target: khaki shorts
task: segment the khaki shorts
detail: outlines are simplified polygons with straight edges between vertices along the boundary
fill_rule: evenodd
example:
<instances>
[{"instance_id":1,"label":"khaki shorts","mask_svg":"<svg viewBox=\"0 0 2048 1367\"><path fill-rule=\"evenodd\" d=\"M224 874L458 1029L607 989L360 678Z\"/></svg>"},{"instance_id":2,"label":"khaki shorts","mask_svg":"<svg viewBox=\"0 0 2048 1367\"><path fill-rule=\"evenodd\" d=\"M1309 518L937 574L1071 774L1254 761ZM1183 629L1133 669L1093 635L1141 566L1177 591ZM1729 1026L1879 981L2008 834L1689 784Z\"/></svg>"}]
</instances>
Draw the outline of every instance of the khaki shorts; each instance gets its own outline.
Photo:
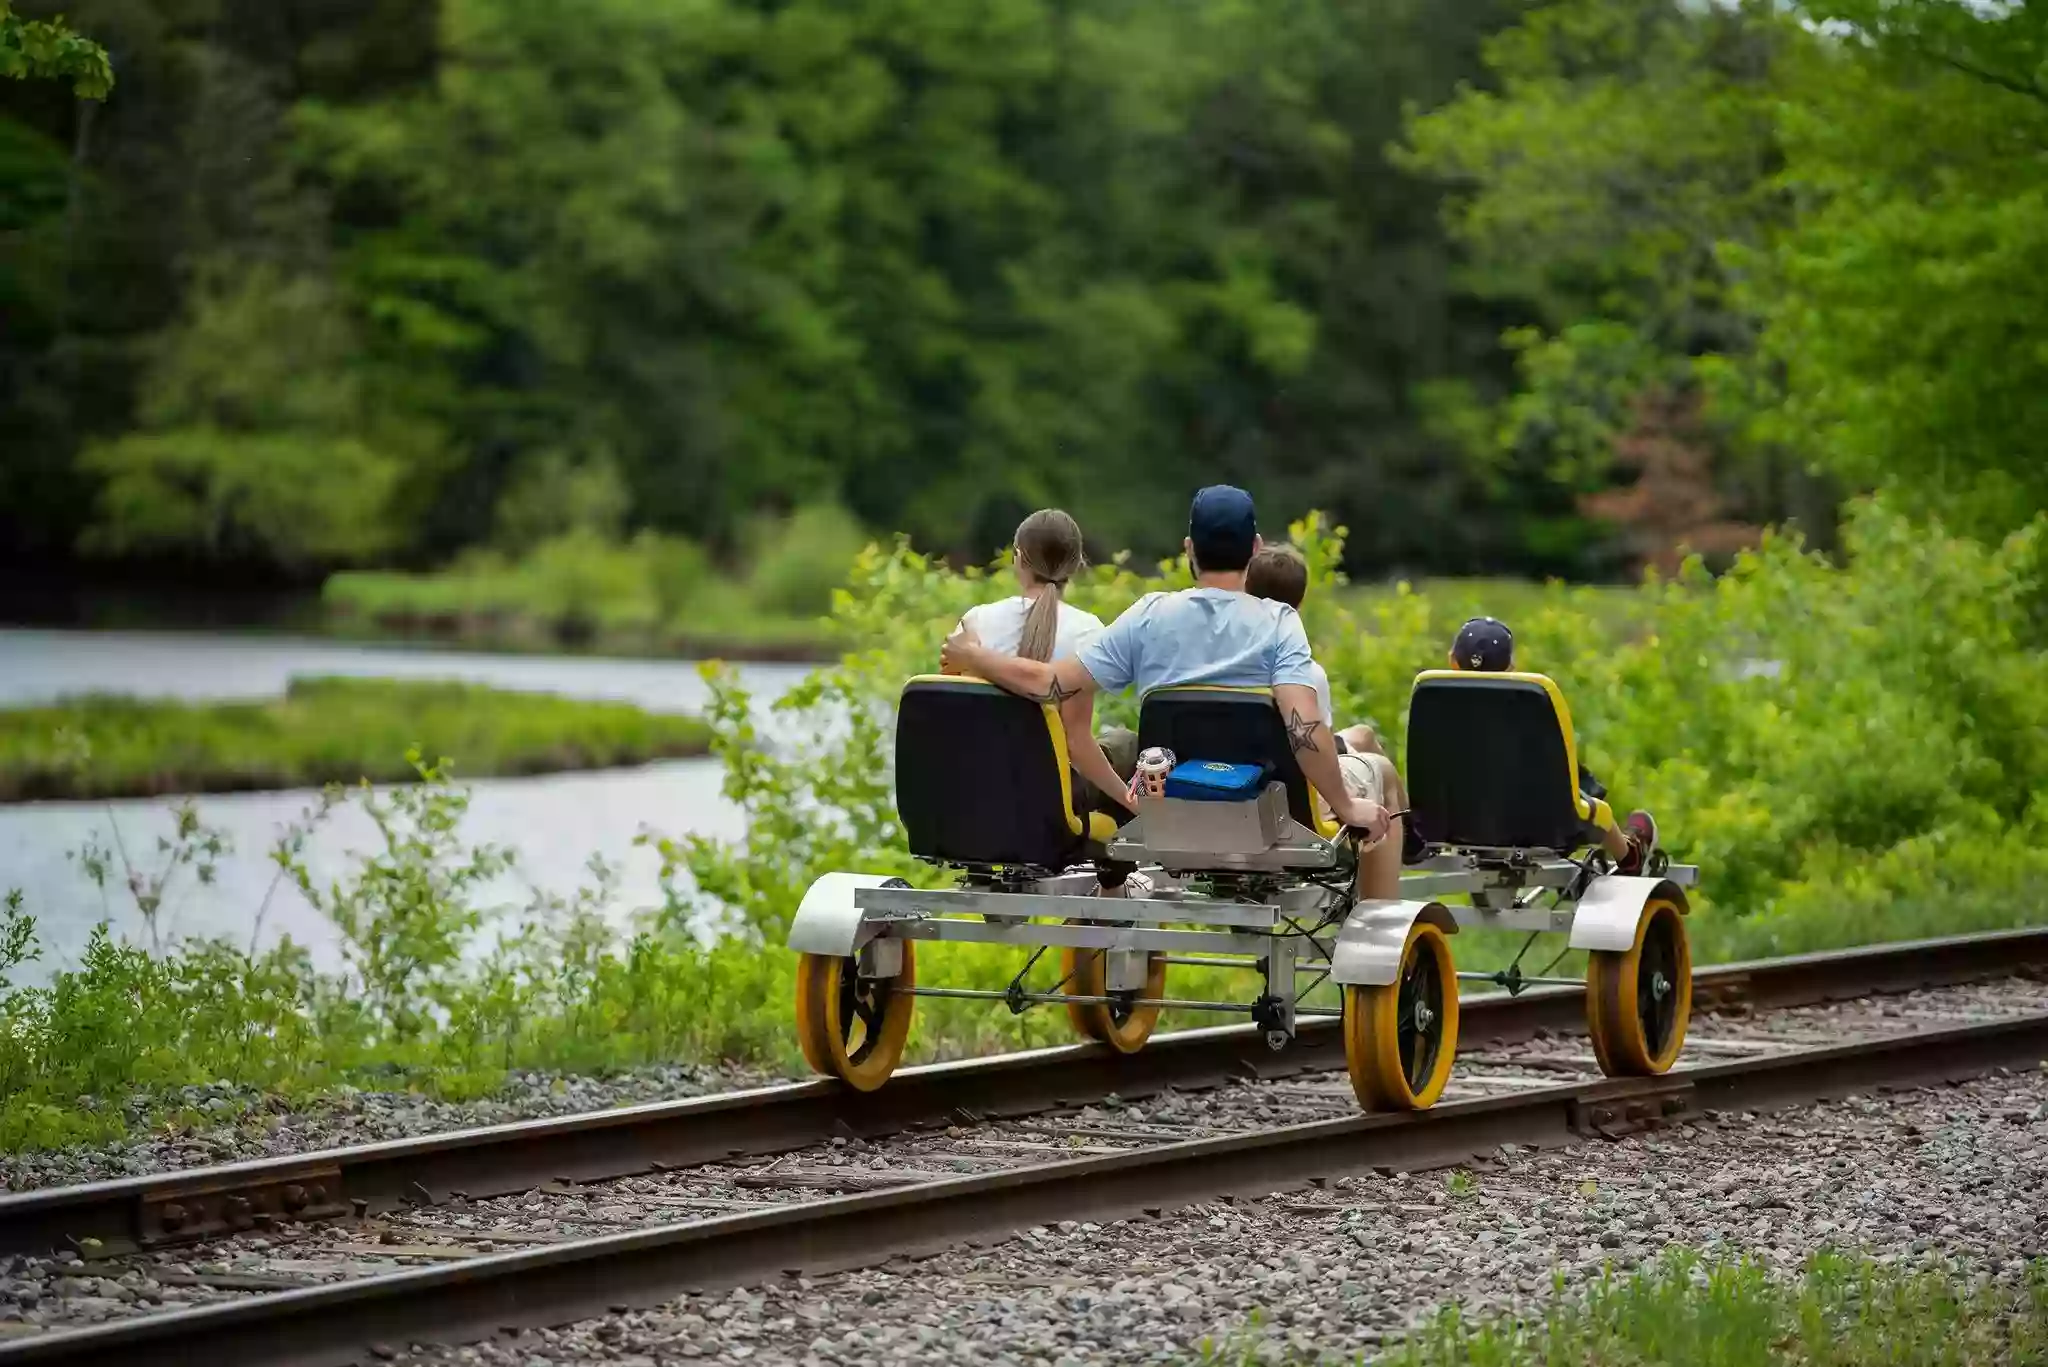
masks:
<instances>
[{"instance_id":1,"label":"khaki shorts","mask_svg":"<svg viewBox=\"0 0 2048 1367\"><path fill-rule=\"evenodd\" d=\"M1354 798L1370 800L1384 805L1385 799L1381 771L1372 756L1348 753L1337 757L1346 792Z\"/></svg>"},{"instance_id":2,"label":"khaki shorts","mask_svg":"<svg viewBox=\"0 0 2048 1367\"><path fill-rule=\"evenodd\" d=\"M1390 762L1381 757L1355 753L1346 753L1338 756L1338 764L1347 794L1354 799L1370 800L1381 805L1386 806L1381 764ZM1326 821L1335 819L1326 801L1317 794L1318 817Z\"/></svg>"}]
</instances>

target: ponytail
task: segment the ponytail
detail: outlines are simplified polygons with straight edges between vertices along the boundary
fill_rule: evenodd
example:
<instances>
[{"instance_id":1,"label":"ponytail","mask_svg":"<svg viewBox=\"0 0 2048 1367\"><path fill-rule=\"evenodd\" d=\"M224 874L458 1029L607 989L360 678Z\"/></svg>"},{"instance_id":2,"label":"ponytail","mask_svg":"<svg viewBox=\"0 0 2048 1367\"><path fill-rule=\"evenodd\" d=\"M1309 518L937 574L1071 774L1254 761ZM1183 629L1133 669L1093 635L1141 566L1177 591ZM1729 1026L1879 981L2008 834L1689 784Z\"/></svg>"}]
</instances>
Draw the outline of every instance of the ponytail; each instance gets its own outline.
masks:
<instances>
[{"instance_id":1,"label":"ponytail","mask_svg":"<svg viewBox=\"0 0 2048 1367\"><path fill-rule=\"evenodd\" d=\"M1053 581L1045 581L1038 595L1032 600L1022 626L1018 654L1022 658L1049 663L1056 643L1059 613L1063 602L1063 585Z\"/></svg>"},{"instance_id":2,"label":"ponytail","mask_svg":"<svg viewBox=\"0 0 2048 1367\"><path fill-rule=\"evenodd\" d=\"M1066 581L1085 568L1082 534L1076 522L1062 510L1045 509L1032 513L1018 528L1014 542L1018 562L1040 582L1041 588L1031 604L1022 627L1018 651L1019 657L1049 663L1055 647Z\"/></svg>"}]
</instances>

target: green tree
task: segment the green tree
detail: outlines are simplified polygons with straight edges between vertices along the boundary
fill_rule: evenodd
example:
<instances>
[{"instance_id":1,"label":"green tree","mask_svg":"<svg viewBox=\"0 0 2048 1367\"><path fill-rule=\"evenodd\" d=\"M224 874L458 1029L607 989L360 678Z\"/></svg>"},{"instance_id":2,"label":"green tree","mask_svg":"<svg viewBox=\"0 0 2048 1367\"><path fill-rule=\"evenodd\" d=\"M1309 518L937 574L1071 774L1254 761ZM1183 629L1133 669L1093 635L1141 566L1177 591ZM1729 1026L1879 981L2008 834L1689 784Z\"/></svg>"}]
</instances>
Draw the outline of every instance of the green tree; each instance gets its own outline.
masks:
<instances>
[{"instance_id":1,"label":"green tree","mask_svg":"<svg viewBox=\"0 0 2048 1367\"><path fill-rule=\"evenodd\" d=\"M1965 531L2000 535L2048 501L2048 470L2032 449L2048 408L2048 362L2030 340L2048 297L2048 179L2039 156L2048 136L2048 17L2035 6L1983 6L1963 0L1847 0L1718 6L1558 0L1492 41L1487 56L1501 89L1469 92L1412 120L1408 162L1454 184L1453 230L1501 287L1542 300L1545 326L1514 334L1524 383L1483 436L1506 451L1534 442L1551 450L1560 479L1597 483L1620 438L1638 442L1631 415L1703 393L1717 465L1756 484L1772 512L1795 509L1802 464L1852 488L1888 487Z\"/></svg>"},{"instance_id":2,"label":"green tree","mask_svg":"<svg viewBox=\"0 0 2048 1367\"><path fill-rule=\"evenodd\" d=\"M166 336L184 327L197 289L217 289L225 266L269 264L278 279L313 276L353 312L346 283L331 280L326 253L331 207L305 184L292 162L290 110L300 98L359 99L414 80L431 57L432 5L403 0L15 0L11 8L25 19L49 23L60 10L106 47L122 79L117 94L103 103L77 99L54 82L0 82L0 428L0 557L31 556L46 574L72 554L99 503L99 477L79 464L80 451L137 429L148 376L161 362ZM270 338L245 336L252 348L267 349Z\"/></svg>"},{"instance_id":3,"label":"green tree","mask_svg":"<svg viewBox=\"0 0 2048 1367\"><path fill-rule=\"evenodd\" d=\"M68 82L77 97L103 101L113 88L114 77L106 51L100 45L71 31L61 20L33 21L12 13L12 0L0 0L0 76L18 79L49 79Z\"/></svg>"},{"instance_id":4,"label":"green tree","mask_svg":"<svg viewBox=\"0 0 2048 1367\"><path fill-rule=\"evenodd\" d=\"M1778 20L1768 3L1713 6L1616 0L1558 0L1488 41L1485 58L1496 88L1466 88L1445 105L1412 117L1401 162L1450 183L1449 227L1470 252L1481 290L1535 302L1542 323L1508 332L1521 380L1518 390L1477 425L1475 444L1495 460L1538 460L1556 484L1590 494L1612 482L1615 444L1630 434L1646 400L1683 399L1695 390L1698 358L1754 353L1756 321L1724 256L1730 245L1763 243L1787 215L1787 201L1771 177L1780 157L1775 123L1780 55L1804 37ZM1724 467L1748 454L1727 430L1701 432ZM1747 473L1768 482L1779 473L1768 461Z\"/></svg>"},{"instance_id":5,"label":"green tree","mask_svg":"<svg viewBox=\"0 0 2048 1367\"><path fill-rule=\"evenodd\" d=\"M397 503L409 461L431 457L432 437L412 424L377 412L356 366L354 332L326 286L314 276L287 277L260 266L199 284L190 318L162 338L147 378L138 430L86 449L81 465L101 482L96 516L84 541L97 554L168 554L257 559L294 569L366 559L404 543L406 530Z\"/></svg>"},{"instance_id":6,"label":"green tree","mask_svg":"<svg viewBox=\"0 0 2048 1367\"><path fill-rule=\"evenodd\" d=\"M44 550L81 543L126 557L189 553L302 565L352 555L439 557L496 537L528 542L563 521L565 489L595 500L569 521L691 535L733 550L754 516L834 503L942 549L986 552L1034 505L1069 505L1100 543L1166 552L1190 479L1232 477L1274 503L1324 502L1373 532L1354 543L1371 565L1576 564L1571 501L1539 459L1473 463L1453 419L1504 394L1512 375L1498 337L1532 310L1461 281L1430 180L1387 163L1404 102L1436 103L1480 69L1479 41L1519 8L1515 0L1311 0L1279 11L1234 0L974 0L973 4L599 0L573 9L499 0L76 0L78 21L119 57L124 96L90 119L65 98L0 95L0 166L21 166L26 193L0 206L0 299L20 302L0 343L0 431L15 458L0 475L7 544ZM226 297L255 317L255 289L317 291L347 347L328 360L356 397L281 423L168 418L161 396L174 354ZM220 509L255 505L256 471L297 461L250 444L288 437L312 467L326 442L376 497L317 500L382 522L291 553ZM447 440L414 442L371 423L388 416ZM262 347L247 327L208 340Z\"/></svg>"},{"instance_id":7,"label":"green tree","mask_svg":"<svg viewBox=\"0 0 2048 1367\"><path fill-rule=\"evenodd\" d=\"M1068 503L1103 541L1166 549L1158 512L1184 497L1189 465L1240 478L1278 499L1314 488L1351 507L1389 500L1378 521L1400 529L1408 484L1433 478L1439 507L1458 499L1455 450L1428 430L1417 394L1429 379L1496 368L1498 320L1445 322L1456 297L1427 187L1384 166L1403 97L1434 98L1469 69L1499 6L1379 0L1364 12L1319 0L1286 19L1226 0L1183 6L1007 0L960 6L802 0L765 13L732 0L686 8L604 0L576 16L501 0L448 0L434 87L397 102L302 110L310 147L344 200L375 206L376 229L352 239L352 278L408 373L433 374L475 464L444 494L437 538L474 537L464 520L546 449L614 452L638 521L726 538L755 506L837 498L869 520L948 548L993 546L1030 506Z\"/></svg>"},{"instance_id":8,"label":"green tree","mask_svg":"<svg viewBox=\"0 0 2048 1367\"><path fill-rule=\"evenodd\" d=\"M1829 22L1836 39L1824 49L1800 54L1780 121L1786 163L1776 182L1800 212L1767 247L1735 256L1750 278L1743 299L1761 320L1761 365L1732 375L1762 435L1798 448L1858 486L1891 486L1963 529L1994 536L2021 524L2048 501L2048 467L2037 451L2048 418L2048 356L2037 339L2048 306L2048 95L2048 15L2031 6L1992 7L1933 0L1886 4L1832 1L1803 6L1808 19Z\"/></svg>"}]
</instances>

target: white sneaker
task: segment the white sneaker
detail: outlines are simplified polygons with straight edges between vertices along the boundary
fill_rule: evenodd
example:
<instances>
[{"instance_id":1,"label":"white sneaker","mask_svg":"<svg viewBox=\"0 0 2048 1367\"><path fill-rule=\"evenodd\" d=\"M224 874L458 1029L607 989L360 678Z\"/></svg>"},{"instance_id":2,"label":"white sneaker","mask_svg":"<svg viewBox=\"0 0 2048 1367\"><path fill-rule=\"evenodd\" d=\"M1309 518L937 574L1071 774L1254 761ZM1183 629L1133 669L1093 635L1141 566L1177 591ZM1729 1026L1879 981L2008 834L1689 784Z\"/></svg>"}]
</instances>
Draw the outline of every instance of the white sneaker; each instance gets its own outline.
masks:
<instances>
[{"instance_id":1,"label":"white sneaker","mask_svg":"<svg viewBox=\"0 0 2048 1367\"><path fill-rule=\"evenodd\" d=\"M1149 897L1155 886L1149 876L1135 872L1127 875L1124 883L1115 890L1098 885L1094 894L1103 897L1116 898Z\"/></svg>"}]
</instances>

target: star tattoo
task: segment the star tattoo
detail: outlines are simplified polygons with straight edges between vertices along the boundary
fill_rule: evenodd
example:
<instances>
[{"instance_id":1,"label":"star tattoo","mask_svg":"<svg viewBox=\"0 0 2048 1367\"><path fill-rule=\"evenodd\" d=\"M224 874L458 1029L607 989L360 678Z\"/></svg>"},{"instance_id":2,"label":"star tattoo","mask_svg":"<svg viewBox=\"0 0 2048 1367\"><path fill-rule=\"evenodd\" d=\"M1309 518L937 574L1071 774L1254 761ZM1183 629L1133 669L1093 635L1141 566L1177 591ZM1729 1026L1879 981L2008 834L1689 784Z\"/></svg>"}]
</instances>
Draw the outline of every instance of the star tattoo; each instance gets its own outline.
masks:
<instances>
[{"instance_id":1,"label":"star tattoo","mask_svg":"<svg viewBox=\"0 0 2048 1367\"><path fill-rule=\"evenodd\" d=\"M1291 753L1298 754L1304 751L1316 751L1315 732L1319 724L1317 719L1304 716L1297 711L1293 711L1286 725Z\"/></svg>"},{"instance_id":2,"label":"star tattoo","mask_svg":"<svg viewBox=\"0 0 2048 1367\"><path fill-rule=\"evenodd\" d=\"M1064 688L1055 677L1051 682L1046 692L1037 699L1043 704L1055 708L1060 707L1066 699L1076 696L1080 690L1076 688Z\"/></svg>"}]
</instances>

